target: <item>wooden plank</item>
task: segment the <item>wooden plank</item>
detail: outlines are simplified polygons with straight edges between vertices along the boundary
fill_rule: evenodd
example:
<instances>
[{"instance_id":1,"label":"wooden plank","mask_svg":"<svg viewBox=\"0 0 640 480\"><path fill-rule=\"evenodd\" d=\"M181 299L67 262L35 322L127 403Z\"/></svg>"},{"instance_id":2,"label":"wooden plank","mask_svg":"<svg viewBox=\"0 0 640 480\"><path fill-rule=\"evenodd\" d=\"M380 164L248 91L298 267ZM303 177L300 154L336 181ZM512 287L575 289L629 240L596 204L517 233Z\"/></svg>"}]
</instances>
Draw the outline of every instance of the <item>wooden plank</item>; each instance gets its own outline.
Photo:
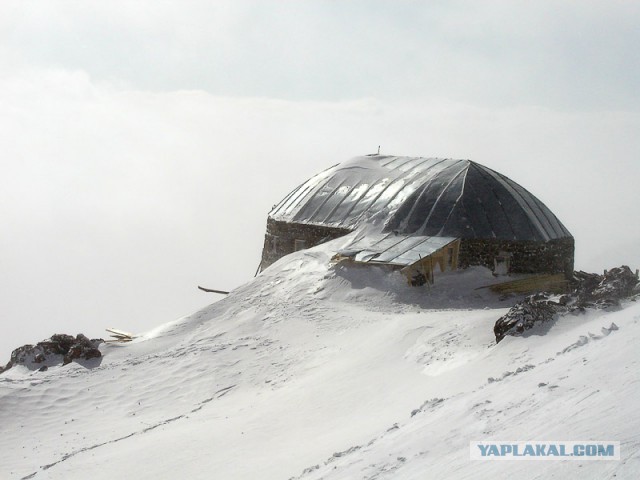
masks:
<instances>
[{"instance_id":1,"label":"wooden plank","mask_svg":"<svg viewBox=\"0 0 640 480\"><path fill-rule=\"evenodd\" d=\"M118 329L112 328L106 328L105 330L111 334L112 339L106 341L105 343L124 343L129 342L136 338L137 336L131 333L123 331Z\"/></svg>"},{"instance_id":2,"label":"wooden plank","mask_svg":"<svg viewBox=\"0 0 640 480\"><path fill-rule=\"evenodd\" d=\"M205 288L200 286L198 286L198 290L199 289L206 292L222 294L226 295L230 293L227 291L218 290ZM257 276L257 271L256 274Z\"/></svg>"},{"instance_id":3,"label":"wooden plank","mask_svg":"<svg viewBox=\"0 0 640 480\"><path fill-rule=\"evenodd\" d=\"M111 333L113 337L119 337L132 338L130 339L136 338L136 335L128 332L113 328L106 328L105 330L110 333Z\"/></svg>"}]
</instances>

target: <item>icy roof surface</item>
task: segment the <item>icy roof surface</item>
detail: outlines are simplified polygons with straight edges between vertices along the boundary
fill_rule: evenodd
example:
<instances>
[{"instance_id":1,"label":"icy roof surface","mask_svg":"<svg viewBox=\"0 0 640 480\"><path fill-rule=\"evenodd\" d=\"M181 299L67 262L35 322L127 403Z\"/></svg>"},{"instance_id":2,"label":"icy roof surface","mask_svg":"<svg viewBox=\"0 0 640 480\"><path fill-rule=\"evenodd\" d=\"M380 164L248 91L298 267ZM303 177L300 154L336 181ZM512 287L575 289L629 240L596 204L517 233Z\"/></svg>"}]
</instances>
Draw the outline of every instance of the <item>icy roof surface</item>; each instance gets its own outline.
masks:
<instances>
[{"instance_id":1,"label":"icy roof surface","mask_svg":"<svg viewBox=\"0 0 640 480\"><path fill-rule=\"evenodd\" d=\"M421 259L430 255L457 239L450 237L430 237L415 235L405 235L390 232L368 235L356 240L343 249L339 253L345 256L349 256L360 262L381 263L404 266L411 265Z\"/></svg>"},{"instance_id":2,"label":"icy roof surface","mask_svg":"<svg viewBox=\"0 0 640 480\"><path fill-rule=\"evenodd\" d=\"M359 157L334 166L311 178L287 195L270 213L271 218L281 221L322 225L352 229L364 222L384 222L384 230L407 234L469 238L493 238L509 240L528 240L543 241L572 236L569 232L546 206L528 191L503 175L470 160L372 155Z\"/></svg>"}]
</instances>

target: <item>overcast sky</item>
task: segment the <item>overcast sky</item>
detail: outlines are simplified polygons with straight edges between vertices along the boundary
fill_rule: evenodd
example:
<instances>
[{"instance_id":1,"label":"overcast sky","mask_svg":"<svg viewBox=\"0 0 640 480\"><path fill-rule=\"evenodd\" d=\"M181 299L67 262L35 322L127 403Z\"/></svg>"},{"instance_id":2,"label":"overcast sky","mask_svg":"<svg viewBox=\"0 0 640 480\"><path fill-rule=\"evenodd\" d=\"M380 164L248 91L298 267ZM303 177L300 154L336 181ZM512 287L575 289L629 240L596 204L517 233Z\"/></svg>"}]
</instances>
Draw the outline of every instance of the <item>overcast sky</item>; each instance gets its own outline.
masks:
<instances>
[{"instance_id":1,"label":"overcast sky","mask_svg":"<svg viewBox=\"0 0 640 480\"><path fill-rule=\"evenodd\" d=\"M259 262L267 213L273 205L309 176L352 156L374 152L379 144L385 154L470 158L503 173L533 192L556 213L577 239L576 268L595 271L623 263L640 268L640 225L638 221L640 154L640 2L622 1L265 1L1 1L0 6L0 282L3 333L0 337L0 363L7 362L11 348L43 339L55 332L101 336L109 325L138 333L190 313L216 299L195 289L197 285L230 290L251 278Z\"/></svg>"}]
</instances>

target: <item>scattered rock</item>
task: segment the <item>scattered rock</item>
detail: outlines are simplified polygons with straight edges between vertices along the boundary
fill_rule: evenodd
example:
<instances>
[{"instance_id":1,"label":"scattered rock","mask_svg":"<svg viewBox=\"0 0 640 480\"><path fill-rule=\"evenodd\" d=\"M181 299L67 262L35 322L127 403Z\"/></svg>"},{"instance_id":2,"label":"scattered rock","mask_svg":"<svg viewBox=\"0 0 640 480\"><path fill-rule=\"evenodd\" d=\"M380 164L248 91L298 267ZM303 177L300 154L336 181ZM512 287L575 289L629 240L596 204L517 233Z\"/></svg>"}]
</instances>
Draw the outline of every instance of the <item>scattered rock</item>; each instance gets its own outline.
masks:
<instances>
[{"instance_id":1,"label":"scattered rock","mask_svg":"<svg viewBox=\"0 0 640 480\"><path fill-rule=\"evenodd\" d=\"M559 310L565 308L564 300L561 302L554 301L552 295L547 293L539 293L526 297L523 301L516 304L503 316L497 320L494 326L494 334L498 343L507 335L521 335L523 332L532 328L537 324L544 323L552 319Z\"/></svg>"},{"instance_id":2,"label":"scattered rock","mask_svg":"<svg viewBox=\"0 0 640 480\"><path fill-rule=\"evenodd\" d=\"M633 273L629 267L624 265L604 272L604 276L580 271L575 272L570 283L573 293L559 296L544 292L538 293L527 297L522 301L513 306L505 315L497 320L494 326L494 333L498 343L507 335L518 336L537 325L550 321L557 315L569 312L581 312L588 308L604 309L619 306L621 300L629 298L640 292L640 282L637 274Z\"/></svg>"},{"instance_id":3,"label":"scattered rock","mask_svg":"<svg viewBox=\"0 0 640 480\"><path fill-rule=\"evenodd\" d=\"M638 284L638 277L631 270L628 266L622 266L606 271L597 287L592 291L592 296L597 299L610 298L622 299L631 296L634 289Z\"/></svg>"},{"instance_id":4,"label":"scattered rock","mask_svg":"<svg viewBox=\"0 0 640 480\"><path fill-rule=\"evenodd\" d=\"M325 465L339 458L352 453L361 449L363 447L359 446L353 446L346 450L339 452L334 453L326 462L325 460Z\"/></svg>"},{"instance_id":5,"label":"scattered rock","mask_svg":"<svg viewBox=\"0 0 640 480\"><path fill-rule=\"evenodd\" d=\"M423 403L419 408L412 410L411 414L411 418L417 414L422 412L426 409L433 409L438 406L441 406L445 399L443 398L433 398L423 402Z\"/></svg>"},{"instance_id":6,"label":"scattered rock","mask_svg":"<svg viewBox=\"0 0 640 480\"><path fill-rule=\"evenodd\" d=\"M503 373L501 377L497 378L492 377L488 377L487 382L488 384L501 381L508 377L512 376L517 375L535 368L535 365L527 364L525 366L519 367L514 371L507 371Z\"/></svg>"},{"instance_id":7,"label":"scattered rock","mask_svg":"<svg viewBox=\"0 0 640 480\"><path fill-rule=\"evenodd\" d=\"M311 473L314 471L319 469L320 467L320 465L314 465L314 466L304 469L302 473L304 475Z\"/></svg>"},{"instance_id":8,"label":"scattered rock","mask_svg":"<svg viewBox=\"0 0 640 480\"><path fill-rule=\"evenodd\" d=\"M16 365L23 365L32 370L46 371L51 366L61 363L65 365L75 360L97 358L101 357L101 353L98 346L105 341L101 339L90 339L82 334L78 334L75 338L71 335L61 334L54 334L48 339L34 345L28 344L13 350L10 360L4 368L0 367L0 374Z\"/></svg>"},{"instance_id":9,"label":"scattered rock","mask_svg":"<svg viewBox=\"0 0 640 480\"><path fill-rule=\"evenodd\" d=\"M575 307L580 309L589 308L606 308L612 306L619 305L620 300L633 296L635 290L638 290L640 283L637 275L633 273L629 267L625 265L605 271L603 275L591 274L584 272L575 272L571 283L574 290L575 303Z\"/></svg>"}]
</instances>

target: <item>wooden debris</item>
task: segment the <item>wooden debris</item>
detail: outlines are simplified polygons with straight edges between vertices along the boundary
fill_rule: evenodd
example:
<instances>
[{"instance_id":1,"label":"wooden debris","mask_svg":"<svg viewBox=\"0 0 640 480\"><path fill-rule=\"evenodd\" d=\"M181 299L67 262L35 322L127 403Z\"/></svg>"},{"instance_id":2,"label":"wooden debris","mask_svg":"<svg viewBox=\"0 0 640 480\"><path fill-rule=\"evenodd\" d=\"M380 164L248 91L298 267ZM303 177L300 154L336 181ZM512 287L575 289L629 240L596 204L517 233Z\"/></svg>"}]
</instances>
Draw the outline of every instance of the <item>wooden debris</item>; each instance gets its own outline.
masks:
<instances>
[{"instance_id":1,"label":"wooden debris","mask_svg":"<svg viewBox=\"0 0 640 480\"><path fill-rule=\"evenodd\" d=\"M131 333L123 331L118 329L112 328L104 329L111 334L112 339L105 342L106 343L124 343L129 342L138 337Z\"/></svg>"},{"instance_id":2,"label":"wooden debris","mask_svg":"<svg viewBox=\"0 0 640 480\"><path fill-rule=\"evenodd\" d=\"M199 286L198 285L198 289L199 289L206 292L222 294L226 295L230 293L227 291L217 290L213 289L209 289Z\"/></svg>"}]
</instances>

